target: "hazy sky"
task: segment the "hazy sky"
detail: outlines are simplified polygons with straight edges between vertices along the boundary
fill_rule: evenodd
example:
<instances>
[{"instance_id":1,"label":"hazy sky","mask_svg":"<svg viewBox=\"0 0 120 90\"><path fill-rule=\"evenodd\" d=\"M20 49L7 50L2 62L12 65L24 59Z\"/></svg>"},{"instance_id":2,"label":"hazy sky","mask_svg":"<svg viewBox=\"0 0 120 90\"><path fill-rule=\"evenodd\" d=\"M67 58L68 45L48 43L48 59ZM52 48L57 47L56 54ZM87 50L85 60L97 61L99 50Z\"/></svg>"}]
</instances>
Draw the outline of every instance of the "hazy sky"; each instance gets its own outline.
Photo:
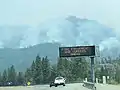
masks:
<instances>
[{"instance_id":1,"label":"hazy sky","mask_svg":"<svg viewBox=\"0 0 120 90\"><path fill-rule=\"evenodd\" d=\"M0 25L7 24L13 25L16 24L23 24L38 25L39 23L52 18L63 17L69 15L75 15L82 18L86 18L95 20L99 21L99 22L107 25L116 29L119 29L120 17L120 1L118 0L0 0Z\"/></svg>"}]
</instances>

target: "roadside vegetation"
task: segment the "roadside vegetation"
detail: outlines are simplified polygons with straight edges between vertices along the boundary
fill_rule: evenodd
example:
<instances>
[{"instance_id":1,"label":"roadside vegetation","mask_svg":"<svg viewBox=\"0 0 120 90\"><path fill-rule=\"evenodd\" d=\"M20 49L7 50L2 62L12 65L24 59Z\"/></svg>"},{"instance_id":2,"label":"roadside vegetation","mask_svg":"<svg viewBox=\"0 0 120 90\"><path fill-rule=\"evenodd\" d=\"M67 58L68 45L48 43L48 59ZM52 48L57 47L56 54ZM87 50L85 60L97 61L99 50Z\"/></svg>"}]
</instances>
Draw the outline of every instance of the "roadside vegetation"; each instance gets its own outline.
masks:
<instances>
[{"instance_id":1,"label":"roadside vegetation","mask_svg":"<svg viewBox=\"0 0 120 90\"><path fill-rule=\"evenodd\" d=\"M31 65L31 66L26 69L26 72L17 72L15 69L14 65L13 65L7 69L5 69L3 73L0 73L0 81L1 83L10 82L16 82L20 84L21 85L28 82L31 82L31 84L47 84L54 80L55 77L58 76L64 76L62 77L66 78L66 83L70 83L81 82L87 77L89 82L90 80L90 61L86 58L83 57L79 58L73 58L69 59L65 58L58 58L58 63L53 65L54 64L50 64L50 60L46 57L41 57L37 55L35 61L34 59ZM102 61L95 61L95 77L99 79L99 83L102 83L102 76L109 76L109 79L107 79L107 83L112 84L120 84L120 58L116 58L116 60L111 60L110 56L109 58L104 58L100 60Z\"/></svg>"}]
</instances>

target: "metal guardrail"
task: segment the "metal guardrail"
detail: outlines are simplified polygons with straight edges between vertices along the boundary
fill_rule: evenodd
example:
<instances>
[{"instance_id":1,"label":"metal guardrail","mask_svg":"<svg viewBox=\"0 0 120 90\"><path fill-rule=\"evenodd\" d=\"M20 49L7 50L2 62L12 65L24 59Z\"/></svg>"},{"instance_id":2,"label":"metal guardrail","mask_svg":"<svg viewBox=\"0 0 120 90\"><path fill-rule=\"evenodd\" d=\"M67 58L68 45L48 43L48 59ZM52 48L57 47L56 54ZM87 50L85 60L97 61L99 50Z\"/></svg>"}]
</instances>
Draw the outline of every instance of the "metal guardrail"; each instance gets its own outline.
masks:
<instances>
[{"instance_id":1,"label":"metal guardrail","mask_svg":"<svg viewBox=\"0 0 120 90\"><path fill-rule=\"evenodd\" d=\"M83 86L90 89L95 90L96 90L96 88L95 83L89 82L83 82Z\"/></svg>"}]
</instances>

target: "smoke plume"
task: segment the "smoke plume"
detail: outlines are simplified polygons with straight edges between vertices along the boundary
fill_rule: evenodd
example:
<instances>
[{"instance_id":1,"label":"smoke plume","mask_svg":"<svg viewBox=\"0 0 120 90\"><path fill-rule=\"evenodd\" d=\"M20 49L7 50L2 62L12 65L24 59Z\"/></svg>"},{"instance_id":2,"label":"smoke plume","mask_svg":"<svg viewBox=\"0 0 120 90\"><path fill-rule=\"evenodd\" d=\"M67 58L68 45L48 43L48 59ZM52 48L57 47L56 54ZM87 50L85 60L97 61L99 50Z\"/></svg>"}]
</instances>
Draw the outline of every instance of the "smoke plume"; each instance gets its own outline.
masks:
<instances>
[{"instance_id":1,"label":"smoke plume","mask_svg":"<svg viewBox=\"0 0 120 90\"><path fill-rule=\"evenodd\" d=\"M0 26L1 31L0 36L0 47L16 48L21 47L23 48L24 47L35 45L40 43L51 42L58 42L64 45L98 45L100 46L100 50L103 51L107 49L108 50L112 50L112 48L118 48L119 48L120 44L120 39L114 29L105 26L93 20L81 19L74 16L67 16L69 17L51 20L47 22L40 24L36 27L24 26ZM120 49L116 49L118 50Z\"/></svg>"}]
</instances>

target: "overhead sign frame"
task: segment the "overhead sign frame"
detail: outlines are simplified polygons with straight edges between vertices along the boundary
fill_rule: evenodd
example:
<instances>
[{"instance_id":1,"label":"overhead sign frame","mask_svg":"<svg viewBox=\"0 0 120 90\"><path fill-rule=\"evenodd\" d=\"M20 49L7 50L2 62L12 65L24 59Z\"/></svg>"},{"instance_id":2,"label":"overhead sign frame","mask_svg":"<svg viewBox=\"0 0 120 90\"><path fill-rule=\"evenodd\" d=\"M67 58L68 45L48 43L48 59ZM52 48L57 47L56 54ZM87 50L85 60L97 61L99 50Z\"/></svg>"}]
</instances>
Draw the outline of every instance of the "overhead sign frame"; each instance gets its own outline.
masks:
<instances>
[{"instance_id":1,"label":"overhead sign frame","mask_svg":"<svg viewBox=\"0 0 120 90\"><path fill-rule=\"evenodd\" d=\"M84 56L95 56L96 53L95 46L75 46L73 47L59 47L59 56L62 57L71 57Z\"/></svg>"}]
</instances>

